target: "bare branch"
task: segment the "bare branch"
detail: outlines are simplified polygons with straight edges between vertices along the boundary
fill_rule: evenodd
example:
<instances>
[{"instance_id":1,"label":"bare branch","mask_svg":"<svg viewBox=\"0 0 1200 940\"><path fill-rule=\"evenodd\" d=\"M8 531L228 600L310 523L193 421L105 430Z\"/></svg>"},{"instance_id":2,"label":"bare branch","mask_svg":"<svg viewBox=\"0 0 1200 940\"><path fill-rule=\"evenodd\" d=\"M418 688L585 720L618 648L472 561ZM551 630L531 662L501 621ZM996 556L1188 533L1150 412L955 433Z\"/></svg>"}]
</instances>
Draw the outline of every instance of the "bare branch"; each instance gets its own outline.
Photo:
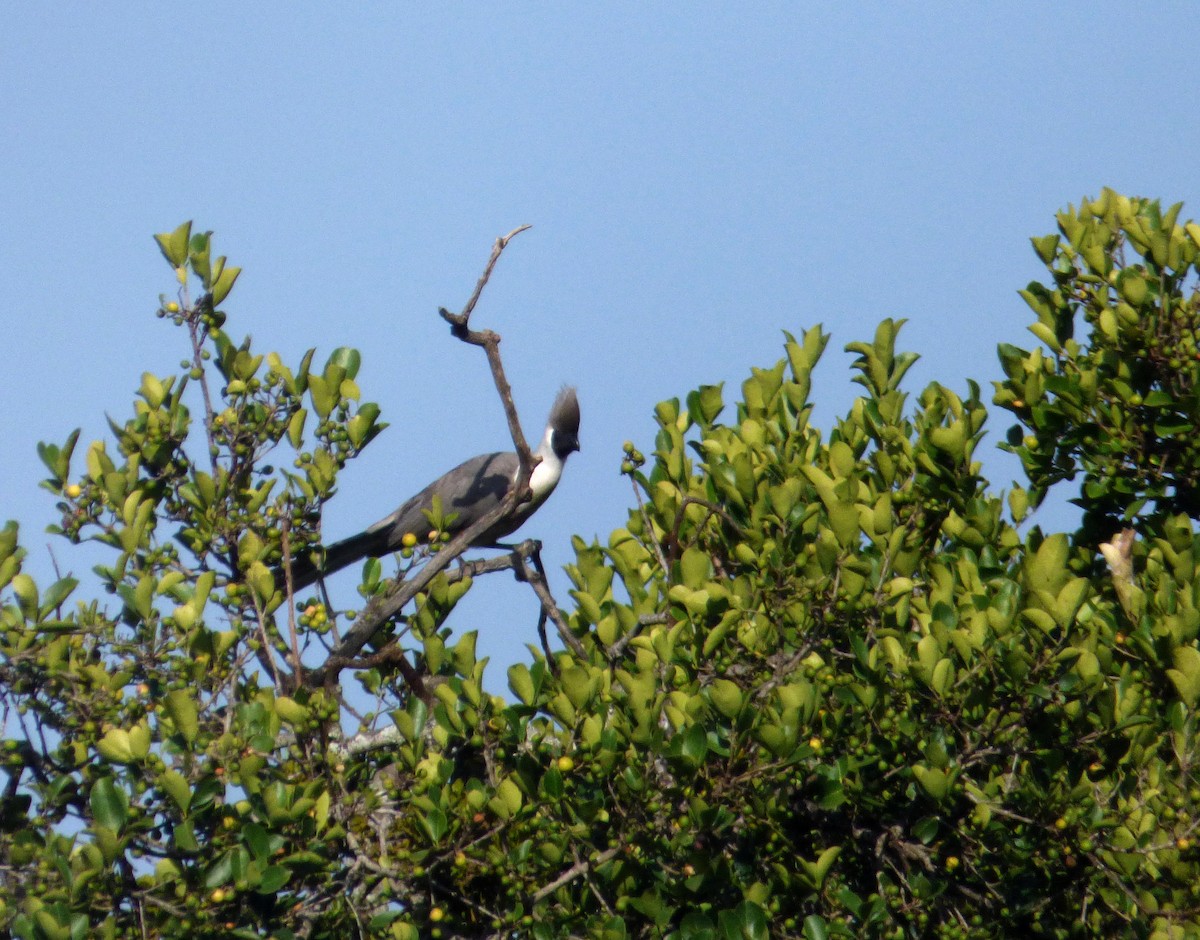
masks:
<instances>
[{"instance_id":1,"label":"bare branch","mask_svg":"<svg viewBox=\"0 0 1200 940\"><path fill-rule=\"evenodd\" d=\"M283 515L280 520L281 538L281 545L285 566L286 595L288 599L288 614L287 623L290 639L290 648L292 660L292 671L297 680L301 677L303 668L299 644L298 632L296 628L295 605L293 601L293 591L292 576L290 566L291 551L290 540L290 515Z\"/></svg>"},{"instance_id":2,"label":"bare branch","mask_svg":"<svg viewBox=\"0 0 1200 940\"><path fill-rule=\"evenodd\" d=\"M384 624L394 617L441 572L470 547L476 538L513 513L519 503L531 498L529 482L536 461L523 434L499 352L500 336L491 330L475 331L470 328L470 317L502 253L512 239L531 226L524 225L496 240L486 267L463 311L457 315L443 308L438 312L451 326L452 335L469 344L485 349L496 387L504 407L512 440L518 456L519 468L514 484L501 504L453 537L425 565L412 580L398 582L386 593L372 600L359 618L336 645L323 666L305 673L305 684L318 685L327 683L358 654ZM582 656L582 647L563 622L543 577L529 578L532 587L568 644ZM514 553L526 571L525 554Z\"/></svg>"},{"instance_id":3,"label":"bare branch","mask_svg":"<svg viewBox=\"0 0 1200 940\"><path fill-rule=\"evenodd\" d=\"M612 847L598 854L595 858L578 862L554 880L537 891L532 898L533 903L537 903L547 897L560 887L583 875L592 869L604 864L613 858L621 851L621 847Z\"/></svg>"},{"instance_id":4,"label":"bare branch","mask_svg":"<svg viewBox=\"0 0 1200 940\"><path fill-rule=\"evenodd\" d=\"M524 225L497 239L493 247L491 255L471 297L461 313L455 314L444 308L439 308L439 314L450 324L452 335L466 343L481 347L485 350L496 387L506 414L510 433L519 461L519 468L516 490L522 494L521 501L525 499L529 478L535 465L533 456L523 434L513 400L511 388L505 376L499 352L500 335L490 330L475 331L470 328L469 321L476 304L501 254L513 238L532 226Z\"/></svg>"},{"instance_id":5,"label":"bare branch","mask_svg":"<svg viewBox=\"0 0 1200 940\"><path fill-rule=\"evenodd\" d=\"M644 627L652 625L670 623L670 618L668 612L641 615L632 629L624 636L619 639L608 649L607 654L610 660L614 662L619 659L630 642L641 633Z\"/></svg>"},{"instance_id":6,"label":"bare branch","mask_svg":"<svg viewBox=\"0 0 1200 940\"><path fill-rule=\"evenodd\" d=\"M460 314L452 314L443 309L440 314L452 325L452 329L467 331L469 324L469 319L502 253L512 239L519 234L531 228L529 224L520 226L509 233L497 239L493 247L491 255L483 272L478 281L473 293Z\"/></svg>"},{"instance_id":7,"label":"bare branch","mask_svg":"<svg viewBox=\"0 0 1200 940\"><path fill-rule=\"evenodd\" d=\"M524 558L521 559L521 572L541 602L543 613L553 621L564 642L582 659L586 658L586 652L565 621L549 589L539 552L535 551L531 557L533 564L532 570ZM539 628L543 633L544 622Z\"/></svg>"}]
</instances>

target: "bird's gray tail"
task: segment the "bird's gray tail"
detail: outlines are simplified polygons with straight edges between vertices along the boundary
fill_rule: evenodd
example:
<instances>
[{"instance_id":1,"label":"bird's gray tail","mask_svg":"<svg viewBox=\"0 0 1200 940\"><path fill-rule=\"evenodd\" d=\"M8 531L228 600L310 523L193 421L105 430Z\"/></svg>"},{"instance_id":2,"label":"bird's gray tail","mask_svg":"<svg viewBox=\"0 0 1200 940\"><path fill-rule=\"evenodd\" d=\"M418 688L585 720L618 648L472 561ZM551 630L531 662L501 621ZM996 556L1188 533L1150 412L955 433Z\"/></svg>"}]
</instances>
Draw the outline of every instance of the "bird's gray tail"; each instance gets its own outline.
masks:
<instances>
[{"instance_id":1,"label":"bird's gray tail","mask_svg":"<svg viewBox=\"0 0 1200 940\"><path fill-rule=\"evenodd\" d=\"M370 555L377 555L386 547L378 532L372 532L368 530L335 543L324 550L324 557L319 564L313 557L320 558L320 551L311 551L292 561L291 569L293 590L298 591L314 583L320 578L338 571ZM276 584L283 590L286 582L280 576Z\"/></svg>"}]
</instances>

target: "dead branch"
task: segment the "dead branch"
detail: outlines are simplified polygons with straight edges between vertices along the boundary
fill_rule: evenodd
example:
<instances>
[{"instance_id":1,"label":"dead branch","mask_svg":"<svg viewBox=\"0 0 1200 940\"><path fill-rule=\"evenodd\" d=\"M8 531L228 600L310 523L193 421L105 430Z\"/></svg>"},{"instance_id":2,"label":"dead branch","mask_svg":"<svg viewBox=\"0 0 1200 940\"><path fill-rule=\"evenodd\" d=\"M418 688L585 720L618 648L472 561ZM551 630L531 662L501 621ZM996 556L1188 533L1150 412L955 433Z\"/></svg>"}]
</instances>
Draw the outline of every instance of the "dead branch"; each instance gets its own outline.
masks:
<instances>
[{"instance_id":1,"label":"dead branch","mask_svg":"<svg viewBox=\"0 0 1200 940\"><path fill-rule=\"evenodd\" d=\"M455 314L441 307L439 314L451 327L452 336L485 350L496 388L504 408L513 444L518 456L519 470L513 486L501 504L453 537L438 550L412 579L396 582L384 594L372 599L358 619L330 652L323 666L304 671L305 685L318 686L331 682L342 669L353 663L364 646L441 572L469 548L477 537L514 512L519 503L532 497L529 481L536 462L523 433L499 352L500 335L490 330L475 331L470 328L470 317L503 251L514 237L531 226L524 225L497 239L486 267L462 312ZM544 610L555 622L564 640L579 656L584 654L583 647L565 624L550 592L543 573L539 571L528 579ZM530 553L519 548L506 561L490 571L513 566L528 573L526 559Z\"/></svg>"},{"instance_id":2,"label":"dead branch","mask_svg":"<svg viewBox=\"0 0 1200 940\"><path fill-rule=\"evenodd\" d=\"M563 640L581 659L586 657L586 652L578 639L571 631L564 619L549 589L539 551L535 550L529 559L533 561L532 570L524 557L520 558L520 571L541 602L543 615L548 616L554 623ZM544 621L540 621L539 629L543 637L543 647L547 646L544 639ZM550 657L547 649L548 661Z\"/></svg>"}]
</instances>

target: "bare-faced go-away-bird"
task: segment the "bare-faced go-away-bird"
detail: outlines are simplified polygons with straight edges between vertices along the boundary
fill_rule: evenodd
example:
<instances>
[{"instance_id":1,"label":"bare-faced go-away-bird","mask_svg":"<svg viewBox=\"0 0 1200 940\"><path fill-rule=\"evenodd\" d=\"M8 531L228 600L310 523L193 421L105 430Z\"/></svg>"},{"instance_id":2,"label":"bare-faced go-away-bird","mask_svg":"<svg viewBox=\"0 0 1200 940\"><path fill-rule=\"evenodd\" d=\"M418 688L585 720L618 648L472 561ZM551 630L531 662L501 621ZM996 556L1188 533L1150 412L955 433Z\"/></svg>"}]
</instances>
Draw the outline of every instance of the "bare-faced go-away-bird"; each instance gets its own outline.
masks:
<instances>
[{"instance_id":1,"label":"bare-faced go-away-bird","mask_svg":"<svg viewBox=\"0 0 1200 940\"><path fill-rule=\"evenodd\" d=\"M319 564L304 556L291 562L292 588L298 590L365 557L378 557L402 550L407 534L424 541L431 527L426 513L432 511L437 497L443 514L450 518L445 529L452 534L466 529L504 501L519 474L519 460L516 452L499 452L479 455L452 469L405 502L397 510L360 533L327 547ZM515 506L511 513L472 540L471 547L489 547L519 528L545 501L557 486L569 454L580 449L578 438L580 411L575 389L567 387L560 392L550 412L541 443L533 454L541 459L533 469L528 485L533 497Z\"/></svg>"}]
</instances>

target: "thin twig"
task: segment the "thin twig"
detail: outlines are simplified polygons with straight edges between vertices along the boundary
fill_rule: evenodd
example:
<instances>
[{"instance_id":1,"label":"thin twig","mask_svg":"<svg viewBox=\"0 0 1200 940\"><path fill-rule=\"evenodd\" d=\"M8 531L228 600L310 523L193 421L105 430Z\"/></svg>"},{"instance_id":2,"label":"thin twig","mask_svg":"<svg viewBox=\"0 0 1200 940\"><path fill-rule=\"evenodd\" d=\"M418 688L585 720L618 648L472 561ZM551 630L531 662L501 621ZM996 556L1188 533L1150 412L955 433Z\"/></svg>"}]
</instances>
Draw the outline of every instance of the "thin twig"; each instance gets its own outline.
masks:
<instances>
[{"instance_id":1,"label":"thin twig","mask_svg":"<svg viewBox=\"0 0 1200 940\"><path fill-rule=\"evenodd\" d=\"M531 228L528 223L513 230L508 234L497 239L493 247L491 255L483 272L478 281L474 291L461 313L457 315L445 313L441 314L453 324L460 324L463 328L467 327L469 319L502 253L512 239L519 234Z\"/></svg>"},{"instance_id":2,"label":"thin twig","mask_svg":"<svg viewBox=\"0 0 1200 940\"><path fill-rule=\"evenodd\" d=\"M669 623L670 619L669 614L665 612L641 615L633 628L610 647L607 652L610 662L618 659L632 640L639 635L644 627L652 625Z\"/></svg>"},{"instance_id":3,"label":"thin twig","mask_svg":"<svg viewBox=\"0 0 1200 940\"><path fill-rule=\"evenodd\" d=\"M265 625L265 613L255 592L251 589L250 594L255 614L255 620L259 635L260 649L258 658L260 662L266 669L276 687L280 689L280 671L277 667L272 651L272 646ZM299 681L298 674L294 680Z\"/></svg>"},{"instance_id":4,"label":"thin twig","mask_svg":"<svg viewBox=\"0 0 1200 940\"><path fill-rule=\"evenodd\" d=\"M541 602L543 614L547 615L555 624L562 639L579 658L586 659L587 655L583 645L570 629L563 617L549 589L539 551L534 551L530 559L533 563L533 572L523 557L521 561L521 572ZM540 627L544 632L544 620Z\"/></svg>"},{"instance_id":5,"label":"thin twig","mask_svg":"<svg viewBox=\"0 0 1200 940\"><path fill-rule=\"evenodd\" d=\"M535 904L547 897L560 887L572 881L594 868L604 864L616 856L621 851L621 847L612 847L600 853L592 860L586 859L577 863L565 871L552 882L540 889L533 895L532 900Z\"/></svg>"},{"instance_id":6,"label":"thin twig","mask_svg":"<svg viewBox=\"0 0 1200 940\"><path fill-rule=\"evenodd\" d=\"M462 313L454 314L443 308L438 312L451 326L452 334L463 341L484 348L506 415L519 462L518 476L502 503L451 538L426 564L414 578L398 583L383 596L372 599L363 613L333 650L322 667L306 671L304 678L307 685L322 685L331 680L341 668L339 664L356 656L386 622L394 617L441 572L470 547L476 538L513 513L520 502L531 497L529 482L536 461L523 434L499 353L500 336L491 330L475 331L470 329L469 320L477 302L501 254L513 237L527 229L527 224L496 240L488 263Z\"/></svg>"},{"instance_id":7,"label":"thin twig","mask_svg":"<svg viewBox=\"0 0 1200 940\"><path fill-rule=\"evenodd\" d=\"M218 466L217 452L214 448L215 411L213 405L203 355L203 345L208 336L208 328L201 322L201 313L206 303L211 310L211 295L204 294L193 308L190 304L187 291L185 286L181 290L182 307L186 312L189 334L193 349L193 368L198 374L205 410L205 429L209 448L211 471L216 478Z\"/></svg>"},{"instance_id":8,"label":"thin twig","mask_svg":"<svg viewBox=\"0 0 1200 940\"><path fill-rule=\"evenodd\" d=\"M477 302L501 254L513 238L532 226L523 225L496 240L491 255L471 297L461 313L455 314L444 308L439 308L439 314L451 327L452 335L466 343L484 348L495 384L505 411L511 437L518 456L519 468L515 489L520 493L519 501L525 501L529 478L536 461L523 434L513 400L511 388L506 378L499 352L500 335L491 330L474 331L470 327L469 320Z\"/></svg>"},{"instance_id":9,"label":"thin twig","mask_svg":"<svg viewBox=\"0 0 1200 940\"><path fill-rule=\"evenodd\" d=\"M290 535L290 515L285 513L280 520L281 544L285 565L286 596L288 600L288 614L287 623L289 632L293 675L299 680L302 674L302 663L295 614L295 604L293 600L293 587L290 560L291 556Z\"/></svg>"},{"instance_id":10,"label":"thin twig","mask_svg":"<svg viewBox=\"0 0 1200 940\"><path fill-rule=\"evenodd\" d=\"M631 483L642 521L645 536L652 546L656 557L665 577L669 571L669 565L663 552L661 543L656 536L643 499L638 481L631 477Z\"/></svg>"}]
</instances>

